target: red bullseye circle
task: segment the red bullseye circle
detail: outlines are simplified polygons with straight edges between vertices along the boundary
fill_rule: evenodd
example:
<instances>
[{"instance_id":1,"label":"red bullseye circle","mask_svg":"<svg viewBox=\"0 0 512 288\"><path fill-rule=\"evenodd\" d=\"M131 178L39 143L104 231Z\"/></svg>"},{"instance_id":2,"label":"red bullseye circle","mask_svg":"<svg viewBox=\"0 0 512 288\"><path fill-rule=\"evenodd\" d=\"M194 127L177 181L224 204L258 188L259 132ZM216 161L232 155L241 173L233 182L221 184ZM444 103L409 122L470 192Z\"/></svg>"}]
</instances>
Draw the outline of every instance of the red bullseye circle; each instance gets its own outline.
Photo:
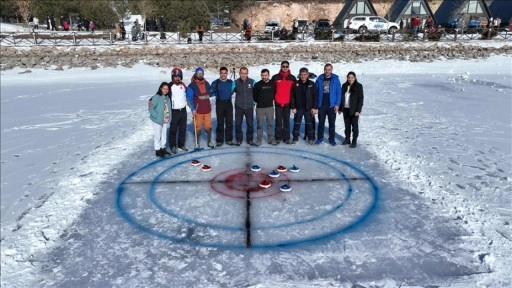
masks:
<instances>
[{"instance_id":1,"label":"red bullseye circle","mask_svg":"<svg viewBox=\"0 0 512 288\"><path fill-rule=\"evenodd\" d=\"M235 198L245 199L247 196L247 192L251 193L250 198L263 198L282 193L279 189L280 186L286 184L290 185L290 181L286 175L282 174L280 178L271 178L267 173L247 171L240 169L224 171L214 177L211 182L211 188L216 192L223 195ZM277 183L279 185L273 185L267 189L260 186L261 181L269 181L273 183Z\"/></svg>"}]
</instances>

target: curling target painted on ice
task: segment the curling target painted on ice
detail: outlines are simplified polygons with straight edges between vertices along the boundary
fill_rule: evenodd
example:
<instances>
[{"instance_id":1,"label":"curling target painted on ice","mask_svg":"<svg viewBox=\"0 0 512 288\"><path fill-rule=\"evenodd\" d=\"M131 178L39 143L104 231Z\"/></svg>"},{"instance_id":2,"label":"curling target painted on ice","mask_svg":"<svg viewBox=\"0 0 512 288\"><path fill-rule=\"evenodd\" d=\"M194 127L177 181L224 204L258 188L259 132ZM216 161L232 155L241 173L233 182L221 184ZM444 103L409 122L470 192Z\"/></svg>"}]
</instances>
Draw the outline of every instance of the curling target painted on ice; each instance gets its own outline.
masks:
<instances>
[{"instance_id":1,"label":"curling target painted on ice","mask_svg":"<svg viewBox=\"0 0 512 288\"><path fill-rule=\"evenodd\" d=\"M124 219L140 230L158 237L188 244L213 247L240 248L248 247L257 248L286 246L315 241L336 235L361 223L370 216L376 206L379 190L372 179L362 170L349 163L332 156L298 149L288 149L273 147L243 148L238 147L219 149L180 154L150 163L132 173L118 186L116 205ZM197 166L191 165L194 159L202 164ZM208 171L202 171L205 164L212 168Z\"/></svg>"}]
</instances>

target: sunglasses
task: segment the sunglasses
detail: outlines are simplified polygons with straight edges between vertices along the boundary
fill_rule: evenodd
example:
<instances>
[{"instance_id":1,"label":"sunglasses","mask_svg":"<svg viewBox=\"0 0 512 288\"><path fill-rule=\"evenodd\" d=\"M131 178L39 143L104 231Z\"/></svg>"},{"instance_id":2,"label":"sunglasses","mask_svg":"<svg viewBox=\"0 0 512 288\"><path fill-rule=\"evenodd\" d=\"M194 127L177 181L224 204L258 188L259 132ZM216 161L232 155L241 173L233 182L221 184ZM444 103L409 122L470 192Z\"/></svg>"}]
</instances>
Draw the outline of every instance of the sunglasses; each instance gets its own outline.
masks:
<instances>
[{"instance_id":1,"label":"sunglasses","mask_svg":"<svg viewBox=\"0 0 512 288\"><path fill-rule=\"evenodd\" d=\"M282 65L281 68L288 68L290 66L286 65Z\"/></svg>"}]
</instances>

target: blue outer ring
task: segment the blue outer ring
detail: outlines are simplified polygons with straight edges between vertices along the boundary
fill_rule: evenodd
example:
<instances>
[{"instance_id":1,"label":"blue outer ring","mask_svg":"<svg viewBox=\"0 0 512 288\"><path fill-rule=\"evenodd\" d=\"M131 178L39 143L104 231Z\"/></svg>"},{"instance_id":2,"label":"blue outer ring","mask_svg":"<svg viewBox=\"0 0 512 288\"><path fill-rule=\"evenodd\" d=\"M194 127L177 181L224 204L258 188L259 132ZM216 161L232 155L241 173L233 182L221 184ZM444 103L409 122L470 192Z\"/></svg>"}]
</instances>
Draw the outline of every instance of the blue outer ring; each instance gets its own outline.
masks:
<instances>
[{"instance_id":1,"label":"blue outer ring","mask_svg":"<svg viewBox=\"0 0 512 288\"><path fill-rule=\"evenodd\" d=\"M348 162L326 155L297 149L292 149L303 154L301 155L315 154L320 156L342 164L354 170L366 178L370 184L372 189L374 201L359 219L346 226L322 235L317 235L298 240L284 241L273 243L253 245L251 248L265 248L288 247L329 239L341 233L356 227L368 219L376 210L379 197L380 191L374 180L361 169ZM188 153L175 155L171 158L155 160L145 165L139 169L129 174L119 185L116 190L116 200L115 205L121 216L124 219L130 224L141 231L160 238L173 241L197 246L208 247L232 249L241 249L246 248L245 245L239 244L205 243L198 241L181 239L181 238L156 231L141 224L125 210L122 204L122 200L126 184L130 179L146 169L150 168L158 163L169 160L188 156ZM269 227L262 227L265 229L278 228L287 226L300 224L301 222L314 221L306 219L306 220L292 223L276 225ZM277 148L273 147L270 152L256 151L251 151L251 153L278 153L274 150L281 150L284 152L290 152L290 149ZM210 224L206 227L230 230L240 230L239 227L223 227L220 225L214 226ZM165 173L161 171L151 184L151 190L158 183L158 179ZM349 195L351 192L351 186L350 182L341 171L333 167L336 170L342 175L349 184ZM186 160L175 164L164 170L165 171L171 169L190 160ZM234 152L226 152L221 154L217 153L214 155L220 155ZM206 155L200 158L210 157L213 155ZM319 161L302 156L297 157L303 157L310 160ZM200 223L193 223L196 225L207 225ZM332 166L326 163L320 162L326 165ZM260 147L261 151L266 148ZM227 148L230 150L238 148Z\"/></svg>"}]
</instances>

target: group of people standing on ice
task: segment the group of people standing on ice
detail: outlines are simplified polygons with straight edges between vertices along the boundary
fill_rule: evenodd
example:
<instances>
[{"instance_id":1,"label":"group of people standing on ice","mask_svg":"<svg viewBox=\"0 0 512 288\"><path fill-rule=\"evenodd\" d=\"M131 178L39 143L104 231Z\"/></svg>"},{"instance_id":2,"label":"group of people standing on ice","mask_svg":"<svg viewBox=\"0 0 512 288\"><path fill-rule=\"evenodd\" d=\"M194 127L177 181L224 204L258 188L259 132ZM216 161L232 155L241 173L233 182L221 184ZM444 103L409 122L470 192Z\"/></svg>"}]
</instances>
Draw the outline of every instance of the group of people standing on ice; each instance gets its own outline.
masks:
<instances>
[{"instance_id":1,"label":"group of people standing on ice","mask_svg":"<svg viewBox=\"0 0 512 288\"><path fill-rule=\"evenodd\" d=\"M335 126L336 114L343 115L345 127L345 138L341 144L353 148L357 147L357 140L359 133L358 121L364 102L363 86L357 80L356 74L352 71L347 74L346 81L342 84L338 75L333 74L333 64L325 64L324 73L318 76L314 83L310 78L310 73L306 67L300 68L298 78L291 74L289 61L282 61L280 71L271 77L269 69L262 69L260 73L261 80L256 81L248 76L249 72L247 66L239 69L239 78L228 79L229 70L225 67L219 68L219 78L210 83L204 77L204 70L200 67L196 68L188 86L183 81L183 71L179 68L172 68L170 83L162 82L157 92L148 102L148 108L154 131L154 148L156 157L176 154L178 150L188 151L185 144L187 121L187 105L191 112L195 138L195 149L200 148L200 139L202 131L206 132L208 148L220 147L225 144L231 146L240 146L244 138L242 123L245 117L246 126L245 135L246 143L252 146L259 146L263 144L263 125L266 121L267 143L274 146L283 143L293 145L298 144L301 125L305 122L304 139L311 145L319 145L326 142L333 146L337 145L335 138ZM217 121L215 144L212 139L212 123L211 119L212 109L211 98L215 98L215 110ZM324 140L325 120L328 120L328 140ZM254 113L257 121L256 140L254 142ZM292 130L290 134L290 123L291 113L293 113ZM315 125L315 115L318 115L318 125ZM234 105L232 99L235 94Z\"/></svg>"}]
</instances>

